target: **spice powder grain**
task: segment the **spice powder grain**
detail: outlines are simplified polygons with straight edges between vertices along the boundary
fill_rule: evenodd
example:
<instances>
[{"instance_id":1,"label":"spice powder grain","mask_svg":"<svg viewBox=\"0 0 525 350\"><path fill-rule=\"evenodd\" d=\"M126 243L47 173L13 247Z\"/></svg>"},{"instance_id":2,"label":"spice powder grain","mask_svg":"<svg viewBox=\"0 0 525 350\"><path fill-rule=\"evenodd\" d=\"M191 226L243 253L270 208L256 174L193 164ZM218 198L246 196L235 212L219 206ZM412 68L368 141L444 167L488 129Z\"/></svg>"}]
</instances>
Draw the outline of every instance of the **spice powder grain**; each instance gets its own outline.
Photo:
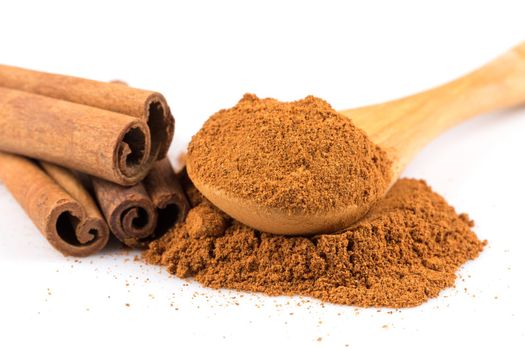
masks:
<instances>
[{"instance_id":1,"label":"spice powder grain","mask_svg":"<svg viewBox=\"0 0 525 350\"><path fill-rule=\"evenodd\" d=\"M324 100L312 96L293 102L281 102L270 98L260 99L252 94L246 94L234 108L221 110L209 118L200 131L193 137L188 149L187 161L194 176L210 186L234 194L242 199L247 199L268 208L310 214L354 206L368 208L384 194L391 178L391 162L384 151L370 141L364 132L354 126L350 119L338 113Z\"/></svg>"},{"instance_id":2,"label":"spice powder grain","mask_svg":"<svg viewBox=\"0 0 525 350\"><path fill-rule=\"evenodd\" d=\"M445 288L453 286L457 269L465 262L478 256L486 242L480 242L471 229L473 223L466 214L458 215L450 205L421 180L402 179L395 184L384 199L380 200L359 223L339 234L323 234L312 237L284 237L258 232L228 217L200 195L190 183L186 185L193 207L185 222L173 228L167 235L152 243L143 256L148 263L166 265L169 272L183 278L192 277L206 286L267 293L271 295L304 295L335 303L369 307L405 307L416 306L437 295Z\"/></svg>"}]
</instances>

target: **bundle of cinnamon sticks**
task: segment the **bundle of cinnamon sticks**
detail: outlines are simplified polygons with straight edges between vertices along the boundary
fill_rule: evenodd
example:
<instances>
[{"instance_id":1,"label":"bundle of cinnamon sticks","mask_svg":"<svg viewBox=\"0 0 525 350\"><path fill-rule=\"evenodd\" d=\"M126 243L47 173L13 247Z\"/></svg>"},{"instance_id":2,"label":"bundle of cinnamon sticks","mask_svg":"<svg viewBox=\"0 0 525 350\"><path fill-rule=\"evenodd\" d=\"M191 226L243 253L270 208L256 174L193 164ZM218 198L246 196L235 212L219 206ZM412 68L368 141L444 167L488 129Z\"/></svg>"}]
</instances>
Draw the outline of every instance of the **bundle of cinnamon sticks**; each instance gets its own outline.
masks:
<instances>
[{"instance_id":1,"label":"bundle of cinnamon sticks","mask_svg":"<svg viewBox=\"0 0 525 350\"><path fill-rule=\"evenodd\" d=\"M164 233L172 226L183 220L189 208L188 201L166 156L174 133L174 119L165 98L160 93L128 87L124 84L109 83L0 65L0 178L52 246L65 255L86 256L97 252L104 248L111 232L125 244L131 247L139 247Z\"/></svg>"}]
</instances>

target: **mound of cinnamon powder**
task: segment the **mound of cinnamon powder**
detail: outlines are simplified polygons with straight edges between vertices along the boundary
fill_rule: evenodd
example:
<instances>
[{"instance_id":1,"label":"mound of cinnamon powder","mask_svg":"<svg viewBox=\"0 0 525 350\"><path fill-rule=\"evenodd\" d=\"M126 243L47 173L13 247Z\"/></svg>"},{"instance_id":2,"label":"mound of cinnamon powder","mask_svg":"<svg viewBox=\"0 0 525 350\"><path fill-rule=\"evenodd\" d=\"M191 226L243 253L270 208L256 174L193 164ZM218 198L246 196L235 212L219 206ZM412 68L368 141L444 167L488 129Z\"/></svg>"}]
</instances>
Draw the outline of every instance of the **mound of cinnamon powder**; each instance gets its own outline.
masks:
<instances>
[{"instance_id":1,"label":"mound of cinnamon powder","mask_svg":"<svg viewBox=\"0 0 525 350\"><path fill-rule=\"evenodd\" d=\"M338 113L324 100L311 96L301 100L287 103L268 98L260 99L251 94L246 94L234 108L222 110L213 115L193 138L189 146L187 161L193 176L214 187L236 195L240 198L251 200L266 207L309 214L343 208L353 205L360 207L368 207L382 196L389 183L391 163L384 151L370 141L364 133L353 125L350 119Z\"/></svg>"},{"instance_id":2,"label":"mound of cinnamon powder","mask_svg":"<svg viewBox=\"0 0 525 350\"><path fill-rule=\"evenodd\" d=\"M311 237L284 237L258 232L228 217L200 195L191 184L187 185L187 192L194 207L184 223L172 229L167 235L152 243L143 256L148 263L166 265L169 272L183 278L192 277L206 286L260 292L272 295L305 295L335 303L361 306L406 307L418 305L437 295L445 288L453 286L457 269L465 262L478 256L484 245L471 230L473 223L466 214L459 215L423 181L404 179L398 181L384 199L380 200L360 222L340 234L324 234Z\"/></svg>"}]
</instances>

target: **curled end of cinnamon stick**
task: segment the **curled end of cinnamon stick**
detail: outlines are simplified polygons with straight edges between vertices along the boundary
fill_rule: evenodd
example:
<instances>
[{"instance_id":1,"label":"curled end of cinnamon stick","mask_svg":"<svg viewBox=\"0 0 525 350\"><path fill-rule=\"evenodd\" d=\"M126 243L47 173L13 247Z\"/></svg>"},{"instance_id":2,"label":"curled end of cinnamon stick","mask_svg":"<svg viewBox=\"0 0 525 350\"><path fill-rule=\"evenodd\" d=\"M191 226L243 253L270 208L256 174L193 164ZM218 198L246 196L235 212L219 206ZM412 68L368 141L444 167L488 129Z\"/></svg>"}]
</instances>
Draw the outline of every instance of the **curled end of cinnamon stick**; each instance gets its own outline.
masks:
<instances>
[{"instance_id":1,"label":"curled end of cinnamon stick","mask_svg":"<svg viewBox=\"0 0 525 350\"><path fill-rule=\"evenodd\" d=\"M149 194L154 205L157 209L158 217L158 222L151 239L162 237L168 230L184 220L189 210L190 206L185 193L180 184L168 158L164 158L156 163L148 175L143 182L146 189Z\"/></svg>"},{"instance_id":2,"label":"curled end of cinnamon stick","mask_svg":"<svg viewBox=\"0 0 525 350\"><path fill-rule=\"evenodd\" d=\"M110 229L117 238L128 246L133 247L139 246L144 239L151 235L157 224L157 212L144 187L141 183L131 187L125 187L97 178L93 178L92 181L95 193Z\"/></svg>"},{"instance_id":3,"label":"curled end of cinnamon stick","mask_svg":"<svg viewBox=\"0 0 525 350\"><path fill-rule=\"evenodd\" d=\"M152 93L147 99L145 103L145 114L147 117L147 122L151 135L152 142L151 153L152 158L161 160L166 157L168 150L173 138L174 132L175 122L165 98L159 93Z\"/></svg>"},{"instance_id":4,"label":"curled end of cinnamon stick","mask_svg":"<svg viewBox=\"0 0 525 350\"><path fill-rule=\"evenodd\" d=\"M142 247L146 245L152 240L160 237L178 223L184 220L189 209L189 204L185 194L181 187L168 159L166 158L157 162L143 182L131 187L125 187L97 178L92 179L94 191L111 230L118 239L128 246L133 247Z\"/></svg>"},{"instance_id":5,"label":"curled end of cinnamon stick","mask_svg":"<svg viewBox=\"0 0 525 350\"><path fill-rule=\"evenodd\" d=\"M115 151L114 157L117 171L119 176L122 180L123 184L131 185L136 183L145 177L150 166L145 163L151 163L155 160L150 156L151 150L151 139L149 131L146 125L139 120L135 120L119 137L119 144Z\"/></svg>"},{"instance_id":6,"label":"curled end of cinnamon stick","mask_svg":"<svg viewBox=\"0 0 525 350\"><path fill-rule=\"evenodd\" d=\"M46 235L50 243L59 251L67 256L73 256L82 257L94 254L104 248L108 241L109 237L109 230L106 224L101 218L87 217L83 208L77 202L64 202L53 209L49 215L47 223Z\"/></svg>"},{"instance_id":7,"label":"curled end of cinnamon stick","mask_svg":"<svg viewBox=\"0 0 525 350\"><path fill-rule=\"evenodd\" d=\"M157 213L151 202L149 199L143 198L136 198L124 202L116 208L110 220L110 225L114 234L123 242L127 245L131 247L139 246L141 241L147 238L155 228L157 221Z\"/></svg>"},{"instance_id":8,"label":"curled end of cinnamon stick","mask_svg":"<svg viewBox=\"0 0 525 350\"><path fill-rule=\"evenodd\" d=\"M0 153L0 178L43 235L53 247L66 256L76 256L81 257L93 254L103 249L109 238L109 229L97 208L95 203L89 194L75 176L67 170L54 165L42 163L40 167L36 162L26 158L1 152Z\"/></svg>"},{"instance_id":9,"label":"curled end of cinnamon stick","mask_svg":"<svg viewBox=\"0 0 525 350\"><path fill-rule=\"evenodd\" d=\"M157 225L154 231L153 238L158 238L165 234L170 229L176 225L184 220L189 210L189 205L186 199L180 196L171 194L170 196L160 200L157 204L157 212L158 214Z\"/></svg>"}]
</instances>

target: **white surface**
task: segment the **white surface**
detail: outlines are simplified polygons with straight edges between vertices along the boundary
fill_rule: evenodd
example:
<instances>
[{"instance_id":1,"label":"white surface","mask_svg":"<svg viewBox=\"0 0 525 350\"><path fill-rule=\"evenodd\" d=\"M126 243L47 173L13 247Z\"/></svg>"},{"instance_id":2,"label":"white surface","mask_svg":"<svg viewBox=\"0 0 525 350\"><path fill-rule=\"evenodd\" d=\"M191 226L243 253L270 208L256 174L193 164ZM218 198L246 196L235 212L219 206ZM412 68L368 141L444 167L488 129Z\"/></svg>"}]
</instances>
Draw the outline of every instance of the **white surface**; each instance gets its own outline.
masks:
<instances>
[{"instance_id":1,"label":"white surface","mask_svg":"<svg viewBox=\"0 0 525 350\"><path fill-rule=\"evenodd\" d=\"M456 288L445 291L438 298L416 308L395 311L336 306L308 299L271 297L205 289L192 282L169 277L162 269L133 263L133 257L108 248L104 254L81 260L64 258L52 250L4 188L0 184L0 348L71 348L76 349L117 348L249 348L337 348L448 349L461 347L519 349L525 347L524 225L525 169L522 153L525 147L525 109L482 117L456 128L429 145L408 168L405 175L425 179L459 211L466 211L477 221L476 233L490 242L480 258L463 267ZM211 113L234 104L246 91L290 101L311 94L326 98L337 110L407 95L457 77L525 39L525 5L524 1L369 1L349 6L348 1L311 3L307 2L262 1L256 4L209 1L166 2L50 1L13 1L0 3L1 63L104 80L121 79L135 86L159 90L167 96L177 120L176 141L171 154L173 158Z\"/></svg>"}]
</instances>

